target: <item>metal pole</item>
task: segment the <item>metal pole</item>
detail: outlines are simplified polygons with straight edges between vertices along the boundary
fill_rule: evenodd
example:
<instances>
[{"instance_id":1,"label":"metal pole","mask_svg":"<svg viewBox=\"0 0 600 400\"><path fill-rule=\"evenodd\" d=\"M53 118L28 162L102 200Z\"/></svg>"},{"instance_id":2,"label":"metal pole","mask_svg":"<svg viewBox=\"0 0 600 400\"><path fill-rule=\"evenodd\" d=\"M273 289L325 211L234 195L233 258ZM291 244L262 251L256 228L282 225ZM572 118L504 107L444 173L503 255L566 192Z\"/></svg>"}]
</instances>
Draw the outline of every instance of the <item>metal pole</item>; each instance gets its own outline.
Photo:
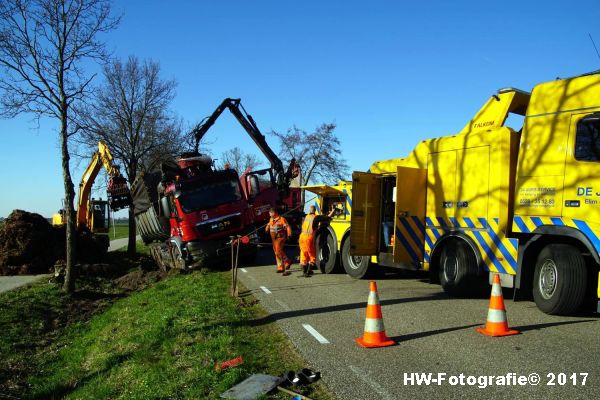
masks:
<instances>
[{"instance_id":1,"label":"metal pole","mask_svg":"<svg viewBox=\"0 0 600 400\"><path fill-rule=\"evenodd\" d=\"M233 295L237 297L238 295L237 279L237 275L239 256L240 241L241 236L237 235L236 252L235 262L234 277L234 291Z\"/></svg>"},{"instance_id":2,"label":"metal pole","mask_svg":"<svg viewBox=\"0 0 600 400\"><path fill-rule=\"evenodd\" d=\"M235 274L234 253L234 237L230 235L231 251L231 269L232 273L231 288L231 295L234 296L235 290L234 284L235 280Z\"/></svg>"}]
</instances>

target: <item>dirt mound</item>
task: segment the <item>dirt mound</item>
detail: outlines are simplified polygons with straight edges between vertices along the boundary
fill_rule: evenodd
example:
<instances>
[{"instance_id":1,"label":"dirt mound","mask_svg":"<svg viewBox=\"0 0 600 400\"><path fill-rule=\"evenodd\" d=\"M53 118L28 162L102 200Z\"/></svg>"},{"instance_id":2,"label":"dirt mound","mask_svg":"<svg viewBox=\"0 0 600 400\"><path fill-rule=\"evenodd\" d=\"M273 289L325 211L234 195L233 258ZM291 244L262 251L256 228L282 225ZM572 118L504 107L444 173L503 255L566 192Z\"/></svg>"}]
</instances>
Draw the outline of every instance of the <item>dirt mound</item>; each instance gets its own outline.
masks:
<instances>
[{"instance_id":1,"label":"dirt mound","mask_svg":"<svg viewBox=\"0 0 600 400\"><path fill-rule=\"evenodd\" d=\"M167 276L167 273L162 271L146 271L142 269L137 269L116 279L113 281L116 286L120 288L128 291L132 291L141 290L151 285L151 284L159 281Z\"/></svg>"},{"instance_id":2,"label":"dirt mound","mask_svg":"<svg viewBox=\"0 0 600 400\"><path fill-rule=\"evenodd\" d=\"M48 273L60 255L56 245L55 230L45 218L38 214L20 210L15 210L8 216L0 230L0 275L14 275Z\"/></svg>"}]
</instances>

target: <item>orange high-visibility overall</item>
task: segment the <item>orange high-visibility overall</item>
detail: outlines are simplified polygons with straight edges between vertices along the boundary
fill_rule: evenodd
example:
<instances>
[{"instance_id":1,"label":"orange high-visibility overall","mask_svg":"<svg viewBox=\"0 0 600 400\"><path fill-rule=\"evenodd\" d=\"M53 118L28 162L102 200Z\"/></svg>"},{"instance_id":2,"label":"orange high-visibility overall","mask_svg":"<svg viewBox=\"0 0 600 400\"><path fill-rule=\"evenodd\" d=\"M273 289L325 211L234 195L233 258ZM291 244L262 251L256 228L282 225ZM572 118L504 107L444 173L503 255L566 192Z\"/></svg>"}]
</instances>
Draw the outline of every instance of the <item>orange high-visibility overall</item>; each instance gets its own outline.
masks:
<instances>
[{"instance_id":1,"label":"orange high-visibility overall","mask_svg":"<svg viewBox=\"0 0 600 400\"><path fill-rule=\"evenodd\" d=\"M313 227L315 216L315 214L308 214L303 221L301 234L299 239L300 253L300 262L301 266L305 266L309 264L314 267L316 263L315 236L315 233Z\"/></svg>"},{"instance_id":2,"label":"orange high-visibility overall","mask_svg":"<svg viewBox=\"0 0 600 400\"><path fill-rule=\"evenodd\" d=\"M266 228L270 233L277 265L277 271L280 272L290 268L291 262L287 257L284 248L287 237L291 235L291 229L285 218L281 216L278 216L271 218Z\"/></svg>"}]
</instances>

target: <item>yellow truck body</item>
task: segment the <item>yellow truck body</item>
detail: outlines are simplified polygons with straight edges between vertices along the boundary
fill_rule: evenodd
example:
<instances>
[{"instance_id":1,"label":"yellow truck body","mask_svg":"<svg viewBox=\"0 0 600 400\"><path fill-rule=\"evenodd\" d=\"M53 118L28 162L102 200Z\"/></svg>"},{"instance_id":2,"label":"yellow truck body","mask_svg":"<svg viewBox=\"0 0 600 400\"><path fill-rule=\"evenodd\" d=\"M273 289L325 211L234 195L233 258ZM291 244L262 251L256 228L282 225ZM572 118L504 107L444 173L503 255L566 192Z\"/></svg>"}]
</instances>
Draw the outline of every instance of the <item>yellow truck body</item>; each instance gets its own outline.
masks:
<instances>
[{"instance_id":1,"label":"yellow truck body","mask_svg":"<svg viewBox=\"0 0 600 400\"><path fill-rule=\"evenodd\" d=\"M405 268L429 270L433 280L439 280L446 291L459 295L469 292L484 278L491 279L492 273L500 273L503 286L531 292L539 308L546 312L556 314L572 312L582 304L587 288L592 287L599 293L598 279L600 244L600 73L594 73L536 85L531 94L513 89L504 89L493 95L459 133L420 142L407 157L375 162L368 172L354 172L351 185L344 183L348 201L353 207L344 220L333 219L329 229L335 233L338 256L347 273L360 278L373 268L372 263ZM518 132L504 125L510 113L524 116L523 128ZM318 196L321 204L327 201L327 194Z\"/></svg>"}]
</instances>

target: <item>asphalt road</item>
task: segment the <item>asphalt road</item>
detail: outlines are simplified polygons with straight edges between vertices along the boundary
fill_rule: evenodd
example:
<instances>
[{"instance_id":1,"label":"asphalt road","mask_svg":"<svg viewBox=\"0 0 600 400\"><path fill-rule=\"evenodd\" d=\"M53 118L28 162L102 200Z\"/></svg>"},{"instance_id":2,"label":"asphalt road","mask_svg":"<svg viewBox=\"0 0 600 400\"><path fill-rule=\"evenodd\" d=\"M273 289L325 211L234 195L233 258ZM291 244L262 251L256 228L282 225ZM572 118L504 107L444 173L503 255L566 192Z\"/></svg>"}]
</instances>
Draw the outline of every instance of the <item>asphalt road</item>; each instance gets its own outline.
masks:
<instances>
[{"instance_id":1,"label":"asphalt road","mask_svg":"<svg viewBox=\"0 0 600 400\"><path fill-rule=\"evenodd\" d=\"M128 238L121 238L119 239L111 240L110 243L108 250L110 252L115 251L128 245Z\"/></svg>"},{"instance_id":2,"label":"asphalt road","mask_svg":"<svg viewBox=\"0 0 600 400\"><path fill-rule=\"evenodd\" d=\"M378 275L377 281L387 335L398 341L397 346L375 349L363 349L353 340L362 335L369 287L368 281L352 279L344 274L323 275L318 272L311 278L303 278L296 263L290 277L276 274L274 265L247 266L238 274L243 284L255 294L270 314L270 319L275 319L311 366L321 371L326 385L341 399L467 398L498 399L596 398L600 390L600 318L591 312L569 317L549 316L538 310L533 302L505 300L510 327L521 330L521 335L497 338L486 337L473 329L485 324L489 299L456 299L447 297L438 285L429 284L422 276L393 271ZM495 384L480 389L478 384L470 386L467 376L505 376L510 373L517 374L507 379L516 381L520 375L535 381L535 373L540 377L538 385L501 385L500 378L490 378ZM442 383L420 384L410 382L411 373L431 373L433 378L446 374ZM262 250L258 264L272 264L273 254ZM257 324L267 323L267 319L253 322Z\"/></svg>"},{"instance_id":3,"label":"asphalt road","mask_svg":"<svg viewBox=\"0 0 600 400\"><path fill-rule=\"evenodd\" d=\"M8 291L34 282L43 278L48 278L51 276L47 274L41 275L31 275L9 276L0 276L0 293Z\"/></svg>"}]
</instances>

